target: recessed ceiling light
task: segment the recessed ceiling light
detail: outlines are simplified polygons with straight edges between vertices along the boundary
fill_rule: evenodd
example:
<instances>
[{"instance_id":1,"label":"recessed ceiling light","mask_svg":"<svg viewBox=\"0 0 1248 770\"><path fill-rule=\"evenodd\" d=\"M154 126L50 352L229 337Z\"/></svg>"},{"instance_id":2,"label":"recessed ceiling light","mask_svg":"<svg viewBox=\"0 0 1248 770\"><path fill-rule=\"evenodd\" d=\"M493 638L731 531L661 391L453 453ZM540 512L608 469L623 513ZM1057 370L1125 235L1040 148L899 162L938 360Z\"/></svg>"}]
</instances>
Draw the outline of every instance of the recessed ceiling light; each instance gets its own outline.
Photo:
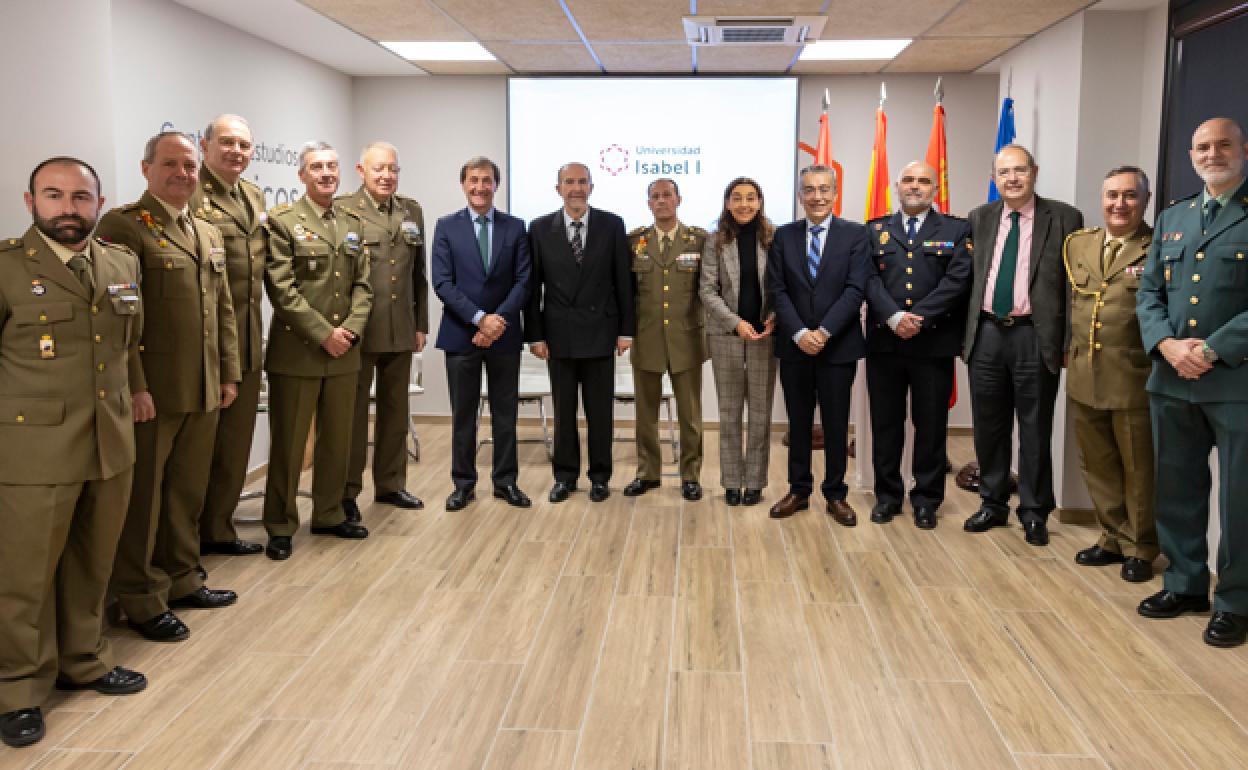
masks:
<instances>
[{"instance_id":1,"label":"recessed ceiling light","mask_svg":"<svg viewBox=\"0 0 1248 770\"><path fill-rule=\"evenodd\" d=\"M408 61L456 61L460 62L481 61L491 62L497 59L478 42L409 42L383 41L379 44Z\"/></svg>"},{"instance_id":2,"label":"recessed ceiling light","mask_svg":"<svg viewBox=\"0 0 1248 770\"><path fill-rule=\"evenodd\" d=\"M911 43L912 39L878 39L876 40L822 40L809 43L802 50L799 59L805 61L864 60L890 60L894 58Z\"/></svg>"}]
</instances>

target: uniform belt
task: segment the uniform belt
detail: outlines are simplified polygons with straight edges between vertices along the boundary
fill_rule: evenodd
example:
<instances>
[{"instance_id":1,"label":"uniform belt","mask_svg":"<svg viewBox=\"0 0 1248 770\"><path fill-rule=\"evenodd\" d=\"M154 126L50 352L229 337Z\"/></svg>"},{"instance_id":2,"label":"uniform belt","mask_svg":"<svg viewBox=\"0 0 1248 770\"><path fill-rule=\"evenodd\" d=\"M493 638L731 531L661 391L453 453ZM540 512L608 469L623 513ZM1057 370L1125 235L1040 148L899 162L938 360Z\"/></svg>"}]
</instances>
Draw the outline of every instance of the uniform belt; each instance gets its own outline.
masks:
<instances>
[{"instance_id":1,"label":"uniform belt","mask_svg":"<svg viewBox=\"0 0 1248 770\"><path fill-rule=\"evenodd\" d=\"M1010 316L1003 318L996 315L988 311L981 311L981 319L992 321L998 326L1007 328L1015 326L1026 325L1031 325L1032 321L1031 316Z\"/></svg>"}]
</instances>

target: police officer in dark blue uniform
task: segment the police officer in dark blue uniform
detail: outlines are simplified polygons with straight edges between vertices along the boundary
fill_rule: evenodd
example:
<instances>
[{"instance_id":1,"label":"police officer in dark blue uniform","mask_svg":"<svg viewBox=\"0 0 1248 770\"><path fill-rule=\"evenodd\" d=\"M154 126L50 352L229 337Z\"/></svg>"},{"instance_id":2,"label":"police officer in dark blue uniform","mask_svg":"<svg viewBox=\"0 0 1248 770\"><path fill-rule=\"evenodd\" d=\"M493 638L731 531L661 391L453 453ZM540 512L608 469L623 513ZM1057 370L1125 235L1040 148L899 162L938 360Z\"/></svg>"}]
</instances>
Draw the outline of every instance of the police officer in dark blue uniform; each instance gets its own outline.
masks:
<instances>
[{"instance_id":1,"label":"police officer in dark blue uniform","mask_svg":"<svg viewBox=\"0 0 1248 770\"><path fill-rule=\"evenodd\" d=\"M884 524L900 513L905 492L900 467L905 437L906 403L909 394L914 428L913 472L915 483L910 495L916 527L929 530L936 526L936 512L944 498L948 409L955 376L954 360L960 352L972 266L969 222L941 213L931 206L939 184L935 169L917 160L903 169L896 183L901 210L868 222L875 270L867 284L868 319L866 368L873 436L872 458L877 502L871 513L871 521Z\"/></svg>"}]
</instances>

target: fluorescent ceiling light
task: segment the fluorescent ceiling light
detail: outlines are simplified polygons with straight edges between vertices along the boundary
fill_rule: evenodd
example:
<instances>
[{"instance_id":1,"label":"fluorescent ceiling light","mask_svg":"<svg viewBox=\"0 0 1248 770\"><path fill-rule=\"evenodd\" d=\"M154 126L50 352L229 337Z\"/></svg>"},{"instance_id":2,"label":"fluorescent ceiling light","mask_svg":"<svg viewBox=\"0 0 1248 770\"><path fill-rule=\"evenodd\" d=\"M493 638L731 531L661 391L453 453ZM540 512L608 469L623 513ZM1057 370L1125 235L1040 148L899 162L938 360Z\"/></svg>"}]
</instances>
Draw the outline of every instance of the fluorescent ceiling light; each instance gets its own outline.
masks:
<instances>
[{"instance_id":1,"label":"fluorescent ceiling light","mask_svg":"<svg viewBox=\"0 0 1248 770\"><path fill-rule=\"evenodd\" d=\"M799 59L804 61L865 60L890 60L894 58L911 43L912 39L880 39L878 40L822 40L809 43L802 50Z\"/></svg>"},{"instance_id":2,"label":"fluorescent ceiling light","mask_svg":"<svg viewBox=\"0 0 1248 770\"><path fill-rule=\"evenodd\" d=\"M477 42L383 42L379 44L409 61L456 61L460 62L479 61L496 62L495 57Z\"/></svg>"}]
</instances>

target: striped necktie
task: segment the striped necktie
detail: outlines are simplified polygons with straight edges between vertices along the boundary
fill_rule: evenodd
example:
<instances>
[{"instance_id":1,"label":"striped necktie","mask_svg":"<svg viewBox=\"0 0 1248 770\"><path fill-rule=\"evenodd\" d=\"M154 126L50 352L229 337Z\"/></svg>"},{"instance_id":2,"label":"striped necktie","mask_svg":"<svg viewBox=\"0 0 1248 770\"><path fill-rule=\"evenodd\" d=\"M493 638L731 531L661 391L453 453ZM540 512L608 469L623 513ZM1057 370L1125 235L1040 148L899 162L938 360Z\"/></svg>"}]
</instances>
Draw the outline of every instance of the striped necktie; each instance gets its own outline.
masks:
<instances>
[{"instance_id":1,"label":"striped necktie","mask_svg":"<svg viewBox=\"0 0 1248 770\"><path fill-rule=\"evenodd\" d=\"M809 273L812 280L815 279L819 266L821 258L821 248L819 236L826 229L821 225L814 225L809 228L810 236L807 258Z\"/></svg>"}]
</instances>

